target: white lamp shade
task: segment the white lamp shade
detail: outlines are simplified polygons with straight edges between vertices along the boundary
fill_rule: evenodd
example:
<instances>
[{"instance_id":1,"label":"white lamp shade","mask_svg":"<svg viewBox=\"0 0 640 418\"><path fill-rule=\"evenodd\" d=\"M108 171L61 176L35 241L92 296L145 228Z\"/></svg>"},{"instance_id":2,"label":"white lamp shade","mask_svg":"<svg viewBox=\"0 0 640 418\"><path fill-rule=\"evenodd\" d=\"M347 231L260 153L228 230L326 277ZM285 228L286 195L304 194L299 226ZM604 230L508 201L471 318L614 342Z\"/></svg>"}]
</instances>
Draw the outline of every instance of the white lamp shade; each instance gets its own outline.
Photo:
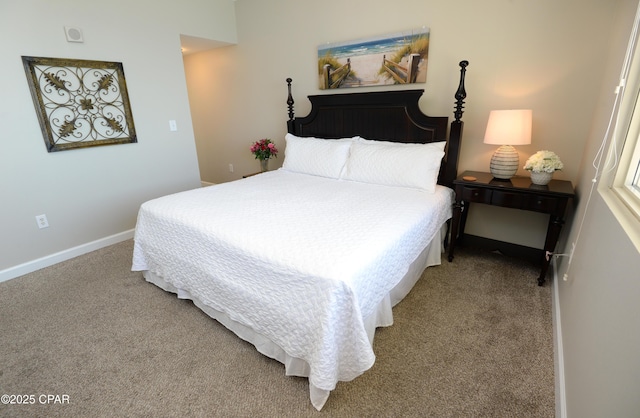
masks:
<instances>
[{"instance_id":1,"label":"white lamp shade","mask_svg":"<svg viewBox=\"0 0 640 418\"><path fill-rule=\"evenodd\" d=\"M493 110L490 114L484 139L484 143L488 144L501 145L493 155L490 164L490 171L495 178L500 179L507 180L514 176L519 166L519 157L517 152L512 145L523 145L531 143L532 110Z\"/></svg>"},{"instance_id":2,"label":"white lamp shade","mask_svg":"<svg viewBox=\"0 0 640 418\"><path fill-rule=\"evenodd\" d=\"M532 110L528 109L522 109L520 110L494 110L490 112L489 119L484 138L484 143L498 145L523 145L531 143Z\"/></svg>"}]
</instances>

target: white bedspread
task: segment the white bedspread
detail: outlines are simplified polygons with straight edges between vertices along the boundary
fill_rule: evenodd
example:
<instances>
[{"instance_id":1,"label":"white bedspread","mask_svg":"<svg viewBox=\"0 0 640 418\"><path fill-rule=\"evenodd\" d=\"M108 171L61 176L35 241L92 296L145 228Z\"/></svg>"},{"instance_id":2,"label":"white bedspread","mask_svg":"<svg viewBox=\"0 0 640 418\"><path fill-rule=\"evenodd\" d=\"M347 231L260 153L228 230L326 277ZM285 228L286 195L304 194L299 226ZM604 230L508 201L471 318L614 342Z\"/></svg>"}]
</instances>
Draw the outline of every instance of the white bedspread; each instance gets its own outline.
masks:
<instances>
[{"instance_id":1,"label":"white bedspread","mask_svg":"<svg viewBox=\"0 0 640 418\"><path fill-rule=\"evenodd\" d=\"M136 228L132 270L150 271L174 287L197 297L201 303L225 314L231 319L250 328L282 348L289 356L302 359L309 364L310 385L325 391L333 390L337 382L354 379L372 366L375 358L363 321L375 310L379 303L404 276L410 265L430 242L451 214L452 190L438 186L436 194L410 189L351 182L293 173L281 169L245 179L167 196L144 203L140 209Z\"/></svg>"}]
</instances>

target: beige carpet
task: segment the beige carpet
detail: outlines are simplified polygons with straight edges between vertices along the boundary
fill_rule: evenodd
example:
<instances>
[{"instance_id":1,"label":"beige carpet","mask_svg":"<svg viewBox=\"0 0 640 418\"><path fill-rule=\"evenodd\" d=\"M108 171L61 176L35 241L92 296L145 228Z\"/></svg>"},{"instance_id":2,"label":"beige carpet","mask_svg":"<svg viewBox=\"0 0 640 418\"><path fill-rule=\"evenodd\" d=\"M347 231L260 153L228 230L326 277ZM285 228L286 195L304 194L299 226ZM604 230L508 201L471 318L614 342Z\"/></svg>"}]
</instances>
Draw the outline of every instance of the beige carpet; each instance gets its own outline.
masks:
<instances>
[{"instance_id":1,"label":"beige carpet","mask_svg":"<svg viewBox=\"0 0 640 418\"><path fill-rule=\"evenodd\" d=\"M555 414L550 285L536 286L537 268L525 262L490 253L459 249L453 262L428 269L408 297L394 309L395 325L377 331L375 339L376 364L356 380L339 384L320 413L309 404L307 379L285 377L283 365L265 357L189 303L146 283L139 273L130 272L132 241L127 241L0 284L0 395L33 395L33 405L0 404L0 417L176 417L180 416L237 417L551 417ZM58 395L59 404L40 395Z\"/></svg>"}]
</instances>

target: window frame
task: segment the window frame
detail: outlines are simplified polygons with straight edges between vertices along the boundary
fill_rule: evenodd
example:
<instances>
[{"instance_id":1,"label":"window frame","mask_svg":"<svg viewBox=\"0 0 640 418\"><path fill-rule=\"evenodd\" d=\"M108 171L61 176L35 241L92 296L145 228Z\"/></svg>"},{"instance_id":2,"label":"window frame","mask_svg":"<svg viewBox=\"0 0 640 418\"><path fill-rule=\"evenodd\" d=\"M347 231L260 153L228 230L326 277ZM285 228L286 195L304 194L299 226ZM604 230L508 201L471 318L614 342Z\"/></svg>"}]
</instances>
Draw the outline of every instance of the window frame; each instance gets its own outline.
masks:
<instances>
[{"instance_id":1,"label":"window frame","mask_svg":"<svg viewBox=\"0 0 640 418\"><path fill-rule=\"evenodd\" d=\"M640 179L640 48L636 42L633 51L633 57L630 62L626 80L622 79L620 84L618 94L619 103L609 151L609 158L602 171L602 180L599 184L598 190L612 212L640 253L640 188L638 183Z\"/></svg>"},{"instance_id":2,"label":"window frame","mask_svg":"<svg viewBox=\"0 0 640 418\"><path fill-rule=\"evenodd\" d=\"M625 122L623 126L628 126L615 140L612 147L618 142L622 144L620 152L615 147L612 151L619 155L619 159L610 176L605 176L611 189L634 216L640 220L640 194L637 183L640 172L640 75L640 63L634 59L634 65L630 68L633 73L633 84L628 87L633 87L632 94L627 94L623 97L619 113L619 122ZM614 135L618 132L617 128Z\"/></svg>"},{"instance_id":3,"label":"window frame","mask_svg":"<svg viewBox=\"0 0 640 418\"><path fill-rule=\"evenodd\" d=\"M640 134L635 136L635 143L633 151L629 150L631 157L628 166L626 170L627 174L624 180L623 184L636 198L640 200ZM636 107L638 107L638 102L636 102ZM639 96L638 100L640 100Z\"/></svg>"}]
</instances>

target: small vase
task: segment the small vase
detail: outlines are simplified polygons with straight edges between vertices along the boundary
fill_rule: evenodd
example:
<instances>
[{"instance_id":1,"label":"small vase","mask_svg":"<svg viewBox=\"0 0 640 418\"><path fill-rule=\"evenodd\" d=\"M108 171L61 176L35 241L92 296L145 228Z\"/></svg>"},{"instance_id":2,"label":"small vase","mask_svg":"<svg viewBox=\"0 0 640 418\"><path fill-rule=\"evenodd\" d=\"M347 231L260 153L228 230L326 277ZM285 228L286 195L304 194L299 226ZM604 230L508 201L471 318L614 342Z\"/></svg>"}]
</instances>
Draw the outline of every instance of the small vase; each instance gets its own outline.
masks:
<instances>
[{"instance_id":1,"label":"small vase","mask_svg":"<svg viewBox=\"0 0 640 418\"><path fill-rule=\"evenodd\" d=\"M268 171L268 165L269 159L261 159L260 162L261 172L265 172Z\"/></svg>"},{"instance_id":2,"label":"small vase","mask_svg":"<svg viewBox=\"0 0 640 418\"><path fill-rule=\"evenodd\" d=\"M531 181L533 184L540 185L547 185L551 180L553 176L553 171L552 173L544 172L537 172L531 171L530 176L531 174Z\"/></svg>"}]
</instances>

